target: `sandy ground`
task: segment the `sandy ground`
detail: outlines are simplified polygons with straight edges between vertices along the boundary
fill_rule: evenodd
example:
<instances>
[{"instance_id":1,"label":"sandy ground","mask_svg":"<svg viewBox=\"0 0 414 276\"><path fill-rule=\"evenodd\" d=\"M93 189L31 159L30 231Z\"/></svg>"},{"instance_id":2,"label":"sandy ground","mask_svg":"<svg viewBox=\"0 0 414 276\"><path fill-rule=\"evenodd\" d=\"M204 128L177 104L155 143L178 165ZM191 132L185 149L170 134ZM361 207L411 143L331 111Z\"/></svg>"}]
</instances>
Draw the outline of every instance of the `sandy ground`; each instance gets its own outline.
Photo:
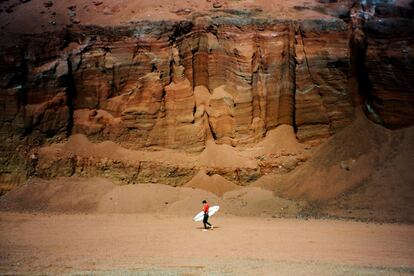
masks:
<instances>
[{"instance_id":1,"label":"sandy ground","mask_svg":"<svg viewBox=\"0 0 414 276\"><path fill-rule=\"evenodd\" d=\"M177 275L223 274L232 275L273 275L401 275L414 273L414 226L410 225L382 224L369 224L345 221L247 218L218 215L210 219L216 228L206 232L202 231L199 223L192 222L190 217L175 217L170 215L126 214L119 215L51 214L31 214L0 212L0 274L20 274L33 273L70 274L111 273L119 275L130 273Z\"/></svg>"}]
</instances>

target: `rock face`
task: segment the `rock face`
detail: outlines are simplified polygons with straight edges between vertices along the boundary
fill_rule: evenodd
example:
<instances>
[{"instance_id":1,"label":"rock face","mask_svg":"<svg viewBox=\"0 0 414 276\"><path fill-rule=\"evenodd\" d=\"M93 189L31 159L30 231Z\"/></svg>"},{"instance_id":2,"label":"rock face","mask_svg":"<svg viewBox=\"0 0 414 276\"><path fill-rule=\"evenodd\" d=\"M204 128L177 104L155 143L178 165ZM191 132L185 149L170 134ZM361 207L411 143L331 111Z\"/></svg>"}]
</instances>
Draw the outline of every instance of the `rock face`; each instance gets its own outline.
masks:
<instances>
[{"instance_id":1,"label":"rock face","mask_svg":"<svg viewBox=\"0 0 414 276\"><path fill-rule=\"evenodd\" d=\"M370 4L364 5L355 5L351 11L351 27L353 31L351 38L351 49L354 53L352 62L353 76L358 75L360 85L359 90L368 116L373 120L389 128L399 128L414 125L414 63L413 38L414 22L413 18L414 12L412 2L410 7L397 6L390 2L375 1Z\"/></svg>"},{"instance_id":2,"label":"rock face","mask_svg":"<svg viewBox=\"0 0 414 276\"><path fill-rule=\"evenodd\" d=\"M2 47L1 62L0 104L1 118L1 135L26 135L32 133L41 140L55 136L65 136L70 122L70 106L67 100L69 68L65 55L59 50L63 45L64 33L55 33L56 41L51 41L46 37L24 37L17 41L15 46Z\"/></svg>"},{"instance_id":3,"label":"rock face","mask_svg":"<svg viewBox=\"0 0 414 276\"><path fill-rule=\"evenodd\" d=\"M201 13L183 21L136 22L110 27L76 24L58 31L38 34L12 35L0 43L0 140L6 142L2 145L4 153L12 153L18 145L23 145L25 153L30 154L30 147L47 142L57 142L79 132L96 141L111 140L127 148L170 148L200 153L205 147L208 139L214 139L216 143L237 146L251 145L261 140L269 131L282 124L292 126L300 142L317 142L332 135L352 122L354 117L354 107L362 105L371 119L392 129L414 124L414 77L412 41L413 7L399 8L391 4L373 3L364 5L356 4L351 8L350 16L328 17L285 20L254 17L250 18L234 11L222 16L208 16ZM3 172L12 175L17 163L6 157L2 162Z\"/></svg>"},{"instance_id":4,"label":"rock face","mask_svg":"<svg viewBox=\"0 0 414 276\"><path fill-rule=\"evenodd\" d=\"M329 136L350 123L353 117L353 111L350 106L350 95L348 92L348 84L347 73L349 66L349 52L347 43L348 35L343 25L335 26L330 26L326 29L316 30L311 26L305 25L300 27L296 33L296 65L295 122L297 129L297 135L300 141L305 141L316 138L325 138Z\"/></svg>"},{"instance_id":5,"label":"rock face","mask_svg":"<svg viewBox=\"0 0 414 276\"><path fill-rule=\"evenodd\" d=\"M218 24L208 17L199 17L190 22L149 26L139 24L133 28L119 28L111 31L94 27L82 27L48 35L55 39L48 39L44 36L26 38L17 43L23 48L19 51L4 48L1 85L3 114L1 118L3 134L19 133L29 137L34 137L40 141L68 134L82 133L96 140L113 140L128 147L137 148L155 146L198 151L204 149L207 138L212 136L217 142L235 146L257 142L269 130L281 124L296 126L299 139L303 141L325 138L352 121L352 105L347 91L348 41L346 24L339 22L274 23L266 25L248 24L237 25L229 23Z\"/></svg>"}]
</instances>

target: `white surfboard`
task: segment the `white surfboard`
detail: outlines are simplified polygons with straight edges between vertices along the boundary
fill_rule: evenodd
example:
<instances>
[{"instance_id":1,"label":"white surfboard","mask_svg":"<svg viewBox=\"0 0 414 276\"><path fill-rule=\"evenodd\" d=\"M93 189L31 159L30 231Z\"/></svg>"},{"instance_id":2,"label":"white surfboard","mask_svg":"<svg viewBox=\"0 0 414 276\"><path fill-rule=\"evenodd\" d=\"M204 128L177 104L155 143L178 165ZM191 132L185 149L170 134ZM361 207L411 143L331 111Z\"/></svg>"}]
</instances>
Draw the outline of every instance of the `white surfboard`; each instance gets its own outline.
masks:
<instances>
[{"instance_id":1,"label":"white surfboard","mask_svg":"<svg viewBox=\"0 0 414 276\"><path fill-rule=\"evenodd\" d=\"M209 217L210 217L214 215L220 208L217 204L216 206L211 206L209 209L209 213L208 211ZM198 213L193 219L195 221L199 221L203 220L204 214L204 212L202 211Z\"/></svg>"}]
</instances>

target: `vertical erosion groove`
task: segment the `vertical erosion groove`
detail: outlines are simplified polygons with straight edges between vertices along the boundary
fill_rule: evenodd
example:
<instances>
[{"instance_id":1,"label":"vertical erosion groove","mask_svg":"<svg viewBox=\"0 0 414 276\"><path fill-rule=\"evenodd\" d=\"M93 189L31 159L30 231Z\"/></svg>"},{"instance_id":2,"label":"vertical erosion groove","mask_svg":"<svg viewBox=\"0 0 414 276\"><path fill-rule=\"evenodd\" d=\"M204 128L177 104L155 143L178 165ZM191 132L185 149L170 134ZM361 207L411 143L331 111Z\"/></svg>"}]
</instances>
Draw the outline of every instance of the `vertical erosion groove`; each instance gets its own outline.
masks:
<instances>
[{"instance_id":1,"label":"vertical erosion groove","mask_svg":"<svg viewBox=\"0 0 414 276\"><path fill-rule=\"evenodd\" d=\"M73 102L76 97L76 89L75 82L72 69L71 55L69 55L67 59L68 73L66 80L66 87L67 105L69 113L68 120L67 128L66 131L66 135L69 136L72 134L72 130L74 125L74 102Z\"/></svg>"},{"instance_id":2,"label":"vertical erosion groove","mask_svg":"<svg viewBox=\"0 0 414 276\"><path fill-rule=\"evenodd\" d=\"M295 23L294 28L293 44L292 49L292 77L292 94L293 92L292 99L293 103L292 120L292 126L294 130L295 134L296 134L298 130L296 120L296 71L297 67L296 50L297 40L296 36L297 36L299 32L299 28Z\"/></svg>"},{"instance_id":3,"label":"vertical erosion groove","mask_svg":"<svg viewBox=\"0 0 414 276\"><path fill-rule=\"evenodd\" d=\"M22 121L20 126L21 128L21 134L24 135L29 135L32 130L33 129L27 127L23 119L25 115L24 116L25 107L27 103L27 89L28 67L28 62L26 56L27 47L23 47L21 51L22 61L22 63L20 67L21 69L21 74L18 74L19 77L16 81L20 86L21 87L18 93L18 108ZM23 46L27 44L23 42Z\"/></svg>"},{"instance_id":4,"label":"vertical erosion groove","mask_svg":"<svg viewBox=\"0 0 414 276\"><path fill-rule=\"evenodd\" d=\"M355 3L350 12L350 16L351 18L349 22L350 38L349 44L350 60L349 93L351 94L352 104L356 107L372 102L372 93L371 95L372 86L365 66L367 47L367 38L364 29L365 19L360 15L363 9L359 3Z\"/></svg>"}]
</instances>

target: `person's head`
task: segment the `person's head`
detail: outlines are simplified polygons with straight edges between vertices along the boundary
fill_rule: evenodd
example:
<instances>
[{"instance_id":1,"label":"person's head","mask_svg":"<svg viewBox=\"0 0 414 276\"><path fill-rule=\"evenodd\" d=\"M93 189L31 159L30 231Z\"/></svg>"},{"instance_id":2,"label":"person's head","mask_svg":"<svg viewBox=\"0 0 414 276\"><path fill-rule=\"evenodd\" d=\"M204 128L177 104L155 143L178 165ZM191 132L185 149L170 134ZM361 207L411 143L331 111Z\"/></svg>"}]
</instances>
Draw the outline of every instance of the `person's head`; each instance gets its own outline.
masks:
<instances>
[{"instance_id":1,"label":"person's head","mask_svg":"<svg viewBox=\"0 0 414 276\"><path fill-rule=\"evenodd\" d=\"M205 200L203 200L202 203L205 204L208 202Z\"/></svg>"}]
</instances>

